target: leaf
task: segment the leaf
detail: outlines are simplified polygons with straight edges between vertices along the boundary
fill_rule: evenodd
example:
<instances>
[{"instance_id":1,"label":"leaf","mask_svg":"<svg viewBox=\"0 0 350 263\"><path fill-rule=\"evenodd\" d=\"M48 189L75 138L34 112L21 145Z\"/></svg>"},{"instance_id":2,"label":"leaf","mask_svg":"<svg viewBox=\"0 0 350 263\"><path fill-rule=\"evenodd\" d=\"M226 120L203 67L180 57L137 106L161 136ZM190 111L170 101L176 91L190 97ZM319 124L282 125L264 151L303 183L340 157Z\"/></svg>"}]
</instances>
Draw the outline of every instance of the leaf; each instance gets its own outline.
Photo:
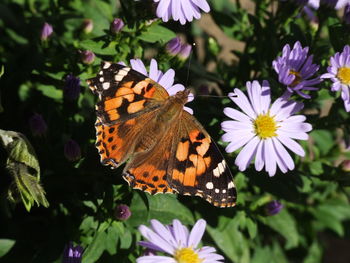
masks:
<instances>
[{"instance_id":1,"label":"leaf","mask_svg":"<svg viewBox=\"0 0 350 263\"><path fill-rule=\"evenodd\" d=\"M120 237L120 248L122 249L126 249L130 248L130 247L132 244L132 235L130 231L128 230L130 229L125 229L125 230L124 234Z\"/></svg>"},{"instance_id":2,"label":"leaf","mask_svg":"<svg viewBox=\"0 0 350 263\"><path fill-rule=\"evenodd\" d=\"M322 249L320 245L317 241L314 241L310 247L308 251L308 253L303 262L304 263L308 263L321 262L322 260Z\"/></svg>"},{"instance_id":3,"label":"leaf","mask_svg":"<svg viewBox=\"0 0 350 263\"><path fill-rule=\"evenodd\" d=\"M140 39L146 42L153 43L158 42L165 43L172 39L176 37L176 34L172 31L160 25L156 24L153 24L147 28L147 30L140 35L139 38Z\"/></svg>"},{"instance_id":4,"label":"leaf","mask_svg":"<svg viewBox=\"0 0 350 263\"><path fill-rule=\"evenodd\" d=\"M42 92L43 95L47 97L58 101L62 100L63 96L63 90L57 89L56 87L49 85L41 85L37 87L38 90Z\"/></svg>"},{"instance_id":5,"label":"leaf","mask_svg":"<svg viewBox=\"0 0 350 263\"><path fill-rule=\"evenodd\" d=\"M0 257L2 257L8 253L15 244L16 241L15 240L5 239L0 239Z\"/></svg>"},{"instance_id":6,"label":"leaf","mask_svg":"<svg viewBox=\"0 0 350 263\"><path fill-rule=\"evenodd\" d=\"M255 238L257 234L257 223L250 218L248 216L246 219L246 226L248 230L249 235L251 239Z\"/></svg>"},{"instance_id":7,"label":"leaf","mask_svg":"<svg viewBox=\"0 0 350 263\"><path fill-rule=\"evenodd\" d=\"M330 131L326 130L315 130L311 132L310 135L315 141L315 142L320 150L320 151L322 155L326 155L331 149L333 147L334 141L334 140Z\"/></svg>"},{"instance_id":8,"label":"leaf","mask_svg":"<svg viewBox=\"0 0 350 263\"><path fill-rule=\"evenodd\" d=\"M122 223L120 222L113 222L107 231L107 236L105 242L106 246L106 250L108 251L110 255L112 255L116 254L117 250L118 241L120 237L120 232L121 232L120 228L122 228Z\"/></svg>"},{"instance_id":9,"label":"leaf","mask_svg":"<svg viewBox=\"0 0 350 263\"><path fill-rule=\"evenodd\" d=\"M157 219L162 222L166 224L170 224L173 219L178 219L184 224L193 224L194 220L193 215L189 209L182 204L177 200L175 195L163 194L165 195L157 195L153 196L146 194L149 202L149 210L150 214L149 215L150 219Z\"/></svg>"},{"instance_id":10,"label":"leaf","mask_svg":"<svg viewBox=\"0 0 350 263\"><path fill-rule=\"evenodd\" d=\"M113 42L109 43L109 44L102 40L92 40L88 39L90 40L85 40L81 42L80 43L80 47L84 49L89 50L97 54L104 55L115 55L116 53L116 48L117 42Z\"/></svg>"},{"instance_id":11,"label":"leaf","mask_svg":"<svg viewBox=\"0 0 350 263\"><path fill-rule=\"evenodd\" d=\"M137 191L135 191L131 202L130 209L132 213L130 217L125 223L131 227L136 227L142 224L146 224L149 220L148 201L146 197L144 196L147 194Z\"/></svg>"},{"instance_id":12,"label":"leaf","mask_svg":"<svg viewBox=\"0 0 350 263\"><path fill-rule=\"evenodd\" d=\"M295 219L291 216L287 210L288 209L283 209L277 214L272 216L264 217L259 217L259 220L282 235L285 239L286 240L285 249L291 249L297 247L299 243L299 237L296 225Z\"/></svg>"},{"instance_id":13,"label":"leaf","mask_svg":"<svg viewBox=\"0 0 350 263\"><path fill-rule=\"evenodd\" d=\"M100 257L105 249L106 249L105 242L107 240L107 236L106 232L102 231L97 231L93 238L93 240L92 242L87 248L83 255L83 259L82 262L85 263L93 263L97 261Z\"/></svg>"},{"instance_id":14,"label":"leaf","mask_svg":"<svg viewBox=\"0 0 350 263\"><path fill-rule=\"evenodd\" d=\"M340 199L330 199L332 200L327 200L322 203L316 208L311 210L312 213L316 218L318 222L331 229L336 232L340 236L344 236L344 229L341 221L350 219L350 208L348 203Z\"/></svg>"},{"instance_id":15,"label":"leaf","mask_svg":"<svg viewBox=\"0 0 350 263\"><path fill-rule=\"evenodd\" d=\"M40 184L40 167L34 149L24 135L16 132L0 130L0 140L7 152L6 169L13 178L13 182L8 192L10 200L14 202L18 201L18 195L24 204L27 211L29 212L34 203L48 207L49 203L46 199L44 190Z\"/></svg>"},{"instance_id":16,"label":"leaf","mask_svg":"<svg viewBox=\"0 0 350 263\"><path fill-rule=\"evenodd\" d=\"M213 227L207 224L207 230L211 237L219 248L221 249L230 260L234 262L247 263L249 262L250 254L248 241L245 239L242 233L239 229L239 224L244 216L244 212L238 212L234 218L229 218L219 217L219 224L217 227Z\"/></svg>"}]
</instances>

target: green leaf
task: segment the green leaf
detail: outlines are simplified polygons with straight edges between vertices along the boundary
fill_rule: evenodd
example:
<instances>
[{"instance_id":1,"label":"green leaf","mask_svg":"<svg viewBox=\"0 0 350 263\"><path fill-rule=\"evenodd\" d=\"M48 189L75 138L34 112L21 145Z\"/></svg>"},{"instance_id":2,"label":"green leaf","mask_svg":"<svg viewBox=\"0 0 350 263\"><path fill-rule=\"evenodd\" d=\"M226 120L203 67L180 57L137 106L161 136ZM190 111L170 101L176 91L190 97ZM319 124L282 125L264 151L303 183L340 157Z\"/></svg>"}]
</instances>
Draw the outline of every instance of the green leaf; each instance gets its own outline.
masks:
<instances>
[{"instance_id":1,"label":"green leaf","mask_svg":"<svg viewBox=\"0 0 350 263\"><path fill-rule=\"evenodd\" d=\"M120 240L120 248L122 249L126 249L130 248L130 247L132 244L132 235L130 231L128 230L130 229L125 229L124 233L125 234L121 235Z\"/></svg>"},{"instance_id":2,"label":"green leaf","mask_svg":"<svg viewBox=\"0 0 350 263\"><path fill-rule=\"evenodd\" d=\"M2 257L8 253L14 245L16 241L15 240L5 239L0 239L0 257Z\"/></svg>"},{"instance_id":3,"label":"green leaf","mask_svg":"<svg viewBox=\"0 0 350 263\"><path fill-rule=\"evenodd\" d=\"M211 237L219 248L220 248L231 261L236 262L245 263L249 263L250 257L249 243L244 237L242 233L239 229L240 222L244 216L244 212L238 212L234 218L228 218L220 217L219 222L217 227L212 227L209 225L207 225L207 230Z\"/></svg>"},{"instance_id":4,"label":"green leaf","mask_svg":"<svg viewBox=\"0 0 350 263\"><path fill-rule=\"evenodd\" d=\"M322 203L314 209L311 209L312 214L317 218L318 223L320 223L336 232L340 236L344 236L344 228L341 222L346 219L350 219L350 208L349 203L340 199L330 199L332 200L327 200Z\"/></svg>"},{"instance_id":5,"label":"green leaf","mask_svg":"<svg viewBox=\"0 0 350 263\"><path fill-rule=\"evenodd\" d=\"M97 261L100 257L105 249L106 249L106 245L105 241L107 240L107 235L105 231L97 231L93 238L92 242L87 248L83 255L83 259L82 262L85 263L93 263Z\"/></svg>"},{"instance_id":6,"label":"green leaf","mask_svg":"<svg viewBox=\"0 0 350 263\"><path fill-rule=\"evenodd\" d=\"M308 263L321 262L322 260L322 249L320 245L317 241L314 241L310 247L308 251L308 253L306 257L303 262L304 263Z\"/></svg>"},{"instance_id":7,"label":"green leaf","mask_svg":"<svg viewBox=\"0 0 350 263\"><path fill-rule=\"evenodd\" d=\"M172 38L176 37L176 34L172 31L160 25L156 24L153 24L147 28L147 30L140 35L139 38L140 39L146 42L153 43L158 42L165 43L172 39Z\"/></svg>"},{"instance_id":8,"label":"green leaf","mask_svg":"<svg viewBox=\"0 0 350 263\"><path fill-rule=\"evenodd\" d=\"M283 209L277 214L272 216L264 217L259 217L259 220L282 235L285 239L286 240L285 249L289 249L297 247L299 243L299 237L294 217L291 216L287 210L288 209Z\"/></svg>"},{"instance_id":9,"label":"green leaf","mask_svg":"<svg viewBox=\"0 0 350 263\"><path fill-rule=\"evenodd\" d=\"M314 175L319 175L323 174L324 170L323 169L322 162L318 161L314 161L309 164L310 172Z\"/></svg>"},{"instance_id":10,"label":"green leaf","mask_svg":"<svg viewBox=\"0 0 350 263\"><path fill-rule=\"evenodd\" d=\"M246 226L251 239L255 238L257 234L257 223L250 218L248 216L246 219Z\"/></svg>"},{"instance_id":11,"label":"green leaf","mask_svg":"<svg viewBox=\"0 0 350 263\"><path fill-rule=\"evenodd\" d=\"M63 90L59 89L56 88L56 87L49 85L41 85L37 87L38 90L42 92L43 95L47 97L55 100L58 101L62 100L63 96Z\"/></svg>"},{"instance_id":12,"label":"green leaf","mask_svg":"<svg viewBox=\"0 0 350 263\"><path fill-rule=\"evenodd\" d=\"M16 132L0 130L0 141L6 150L8 155L6 163L6 169L13 178L13 182L8 192L10 200L14 202L18 201L18 195L29 212L34 203L48 207L49 203L46 199L44 190L40 184L40 167L34 149L24 135Z\"/></svg>"},{"instance_id":13,"label":"green leaf","mask_svg":"<svg viewBox=\"0 0 350 263\"><path fill-rule=\"evenodd\" d=\"M107 231L107 236L105 242L106 246L106 250L108 251L110 255L114 255L117 251L118 239L119 241L121 229L123 227L121 222L113 222Z\"/></svg>"},{"instance_id":14,"label":"green leaf","mask_svg":"<svg viewBox=\"0 0 350 263\"><path fill-rule=\"evenodd\" d=\"M132 213L130 217L125 223L131 227L136 227L142 224L146 224L149 220L148 201L146 197L146 194L138 191L134 191L133 196L130 207L130 209Z\"/></svg>"},{"instance_id":15,"label":"green leaf","mask_svg":"<svg viewBox=\"0 0 350 263\"><path fill-rule=\"evenodd\" d=\"M194 218L192 213L187 207L182 204L177 200L176 195L169 195L169 194L150 196L152 195L146 194L149 202L149 210L150 214L149 215L150 219L157 219L166 224L170 224L173 219L179 219L182 223L187 224L194 224Z\"/></svg>"},{"instance_id":16,"label":"green leaf","mask_svg":"<svg viewBox=\"0 0 350 263\"><path fill-rule=\"evenodd\" d=\"M331 149L333 147L334 141L334 140L330 131L326 130L315 130L311 132L310 135L315 141L315 142L320 150L320 151L323 156L327 154Z\"/></svg>"},{"instance_id":17,"label":"green leaf","mask_svg":"<svg viewBox=\"0 0 350 263\"><path fill-rule=\"evenodd\" d=\"M105 41L99 40L94 41L89 39L90 40L85 40L81 42L80 43L80 47L84 49L89 50L97 54L104 55L115 55L116 53L116 48L117 42L106 43Z\"/></svg>"}]
</instances>

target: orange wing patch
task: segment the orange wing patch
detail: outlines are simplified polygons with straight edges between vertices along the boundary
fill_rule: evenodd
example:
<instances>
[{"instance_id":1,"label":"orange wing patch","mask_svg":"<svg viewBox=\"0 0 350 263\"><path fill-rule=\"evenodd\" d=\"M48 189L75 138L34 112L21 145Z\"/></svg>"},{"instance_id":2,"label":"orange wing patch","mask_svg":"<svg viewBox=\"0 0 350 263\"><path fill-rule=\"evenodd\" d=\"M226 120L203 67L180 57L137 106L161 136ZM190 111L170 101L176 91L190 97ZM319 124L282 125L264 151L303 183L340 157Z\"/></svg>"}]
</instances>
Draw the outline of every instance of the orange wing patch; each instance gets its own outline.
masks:
<instances>
[{"instance_id":1,"label":"orange wing patch","mask_svg":"<svg viewBox=\"0 0 350 263\"><path fill-rule=\"evenodd\" d=\"M236 193L232 180L232 176L226 164L217 147L205 130L195 119L192 115L184 111L182 116L178 134L179 140L174 147L174 157L171 161L171 166L167 180L170 187L174 189L181 194L195 196L199 196L216 206L223 207L231 207L235 205Z\"/></svg>"}]
</instances>

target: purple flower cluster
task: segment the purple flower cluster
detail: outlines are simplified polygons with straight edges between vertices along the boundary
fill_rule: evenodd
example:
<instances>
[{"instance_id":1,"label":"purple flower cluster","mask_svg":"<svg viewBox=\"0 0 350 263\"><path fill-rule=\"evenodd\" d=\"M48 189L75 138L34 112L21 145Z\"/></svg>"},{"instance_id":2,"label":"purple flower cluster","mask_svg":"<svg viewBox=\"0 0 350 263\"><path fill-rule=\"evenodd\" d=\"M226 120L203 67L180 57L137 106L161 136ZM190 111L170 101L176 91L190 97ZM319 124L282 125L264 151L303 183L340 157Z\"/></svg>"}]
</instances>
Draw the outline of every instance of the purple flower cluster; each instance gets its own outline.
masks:
<instances>
[{"instance_id":1,"label":"purple flower cluster","mask_svg":"<svg viewBox=\"0 0 350 263\"><path fill-rule=\"evenodd\" d=\"M81 263L82 259L83 252L83 248L80 246L79 245L74 247L71 241L69 244L69 245L66 246L63 253L63 258L62 263Z\"/></svg>"},{"instance_id":2,"label":"purple flower cluster","mask_svg":"<svg viewBox=\"0 0 350 263\"><path fill-rule=\"evenodd\" d=\"M315 73L319 70L319 66L312 63L313 57L312 55L308 56L309 48L307 47L303 48L298 40L294 45L292 50L289 45L290 44L285 45L282 52L282 56L278 57L272 64L274 69L278 75L279 82L287 86L288 91L292 93L294 92L301 96L305 98L312 98L307 94L303 91L317 90L319 89L313 86L319 84L322 80L318 77L314 77Z\"/></svg>"}]
</instances>

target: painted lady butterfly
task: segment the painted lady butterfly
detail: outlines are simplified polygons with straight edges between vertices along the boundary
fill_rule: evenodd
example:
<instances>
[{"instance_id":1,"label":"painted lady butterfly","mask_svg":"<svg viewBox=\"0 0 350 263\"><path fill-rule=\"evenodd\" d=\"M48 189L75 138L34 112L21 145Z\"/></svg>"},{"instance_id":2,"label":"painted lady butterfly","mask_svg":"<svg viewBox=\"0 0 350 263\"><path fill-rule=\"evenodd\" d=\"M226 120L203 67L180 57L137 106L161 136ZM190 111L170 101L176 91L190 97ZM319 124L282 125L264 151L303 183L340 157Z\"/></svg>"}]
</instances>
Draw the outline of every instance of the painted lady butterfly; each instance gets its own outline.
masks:
<instances>
[{"instance_id":1,"label":"painted lady butterfly","mask_svg":"<svg viewBox=\"0 0 350 263\"><path fill-rule=\"evenodd\" d=\"M144 75L125 66L107 62L102 62L101 69L96 77L87 81L92 91L100 97L96 105L97 119L95 124L97 139L96 146L99 152L102 164L116 168L128 160L123 172L123 177L133 188L142 190L151 194L164 193L177 193L185 195L200 196L217 207L231 207L235 205L236 197L236 191L230 171L217 147L200 123L190 114L182 108L187 101L189 90L180 91L173 96L169 96L168 92L160 85Z\"/></svg>"}]
</instances>

